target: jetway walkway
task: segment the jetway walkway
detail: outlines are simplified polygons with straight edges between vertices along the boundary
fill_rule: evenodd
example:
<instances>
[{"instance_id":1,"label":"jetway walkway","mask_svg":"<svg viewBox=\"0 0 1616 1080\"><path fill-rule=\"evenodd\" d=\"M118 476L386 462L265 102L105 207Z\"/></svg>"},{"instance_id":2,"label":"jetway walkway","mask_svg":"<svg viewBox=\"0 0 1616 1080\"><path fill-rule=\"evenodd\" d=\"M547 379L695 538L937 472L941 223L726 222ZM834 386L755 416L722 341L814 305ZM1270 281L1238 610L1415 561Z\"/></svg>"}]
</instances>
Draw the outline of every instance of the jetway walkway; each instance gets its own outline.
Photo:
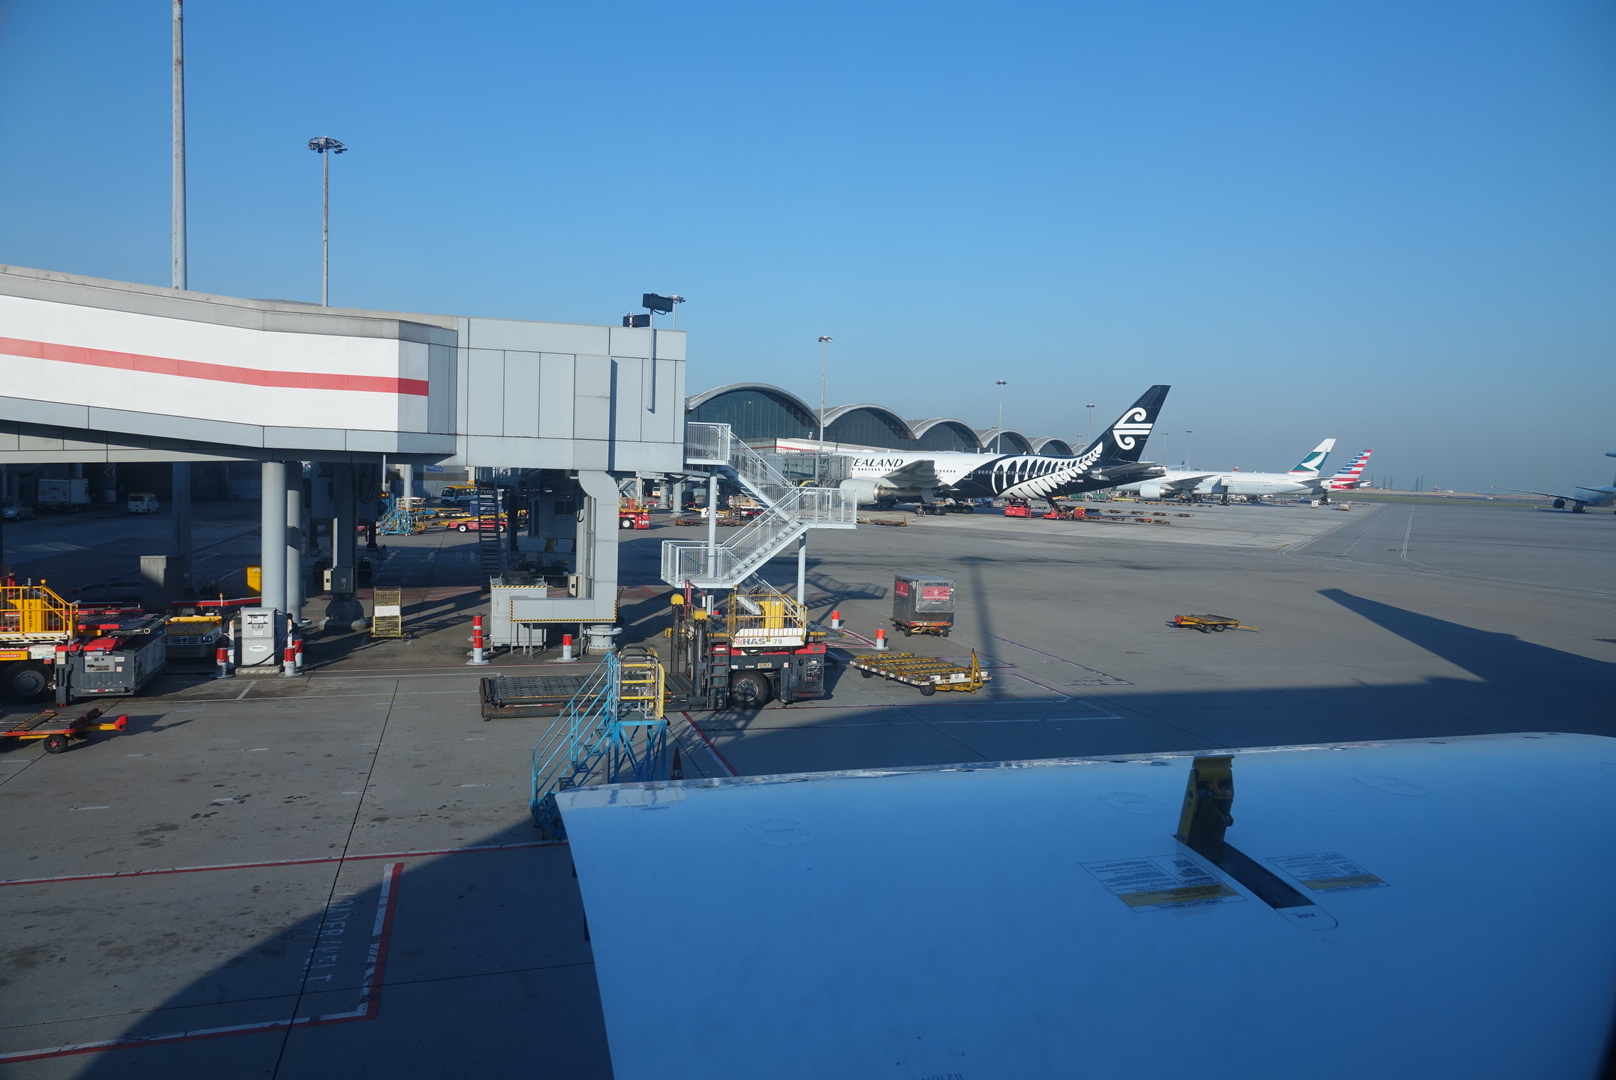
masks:
<instances>
[{"instance_id":1,"label":"jetway walkway","mask_svg":"<svg viewBox=\"0 0 1616 1080\"><path fill-rule=\"evenodd\" d=\"M663 582L677 587L688 583L701 588L732 589L755 574L770 560L814 528L855 529L857 501L841 489L793 486L770 462L734 435L728 424L686 424L685 463L713 476L739 484L764 506L764 511L721 544L714 539L716 505L709 507L709 541L665 541L662 546L661 574Z\"/></svg>"}]
</instances>

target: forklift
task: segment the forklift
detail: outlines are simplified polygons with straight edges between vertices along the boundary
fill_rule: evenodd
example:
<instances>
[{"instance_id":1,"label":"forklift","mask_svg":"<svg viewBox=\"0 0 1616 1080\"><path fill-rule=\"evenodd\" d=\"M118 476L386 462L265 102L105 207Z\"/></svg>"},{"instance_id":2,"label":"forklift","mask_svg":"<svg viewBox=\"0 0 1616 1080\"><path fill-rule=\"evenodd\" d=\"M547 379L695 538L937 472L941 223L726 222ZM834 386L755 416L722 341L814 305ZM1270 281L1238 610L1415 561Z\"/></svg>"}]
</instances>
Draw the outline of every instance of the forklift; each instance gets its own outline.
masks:
<instances>
[{"instance_id":1,"label":"forklift","mask_svg":"<svg viewBox=\"0 0 1616 1080\"><path fill-rule=\"evenodd\" d=\"M670 709L709 710L757 710L776 698L784 705L824 695L826 646L824 631L809 626L805 609L793 599L769 587L732 592L716 607L711 596L689 586L672 596L672 624L666 632L671 639L667 668Z\"/></svg>"}]
</instances>

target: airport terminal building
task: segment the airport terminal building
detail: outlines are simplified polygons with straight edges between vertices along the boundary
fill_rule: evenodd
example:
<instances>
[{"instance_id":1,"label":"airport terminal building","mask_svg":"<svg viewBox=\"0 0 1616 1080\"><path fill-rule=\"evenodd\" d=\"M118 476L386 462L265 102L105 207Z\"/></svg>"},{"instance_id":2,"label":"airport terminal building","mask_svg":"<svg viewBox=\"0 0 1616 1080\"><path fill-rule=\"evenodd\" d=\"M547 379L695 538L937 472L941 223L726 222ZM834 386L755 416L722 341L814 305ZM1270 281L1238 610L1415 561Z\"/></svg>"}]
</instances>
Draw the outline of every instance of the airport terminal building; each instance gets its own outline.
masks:
<instances>
[{"instance_id":1,"label":"airport terminal building","mask_svg":"<svg viewBox=\"0 0 1616 1080\"><path fill-rule=\"evenodd\" d=\"M958 418L905 419L892 409L871 402L827 407L824 418L825 441L881 449L987 452L997 448L1005 454L1035 454L1056 457L1075 457L1073 443L1057 437L1029 437L1013 429L974 429ZM814 439L818 437L817 411L788 390L759 381L724 385L687 399L686 418L688 422L729 424L737 437L753 444L769 444L782 439Z\"/></svg>"}]
</instances>

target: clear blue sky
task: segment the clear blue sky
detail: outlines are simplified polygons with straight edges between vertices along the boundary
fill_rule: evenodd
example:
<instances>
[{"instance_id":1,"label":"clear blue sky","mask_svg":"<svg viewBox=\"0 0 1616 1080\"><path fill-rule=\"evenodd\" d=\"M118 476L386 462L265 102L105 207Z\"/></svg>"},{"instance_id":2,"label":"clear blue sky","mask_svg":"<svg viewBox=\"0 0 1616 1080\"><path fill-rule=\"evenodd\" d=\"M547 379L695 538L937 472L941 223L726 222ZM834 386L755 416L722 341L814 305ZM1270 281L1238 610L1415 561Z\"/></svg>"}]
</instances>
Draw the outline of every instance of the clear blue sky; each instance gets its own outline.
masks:
<instances>
[{"instance_id":1,"label":"clear blue sky","mask_svg":"<svg viewBox=\"0 0 1616 1080\"><path fill-rule=\"evenodd\" d=\"M333 304L580 322L615 322L645 290L685 294L692 392L741 378L773 381L817 399L819 334L833 334L830 401L877 400L913 417L948 415L991 426L995 378L1009 379L1005 421L1033 434L1082 435L1085 403L1107 420L1153 381L1175 385L1150 457L1177 464L1190 428L1194 466L1286 468L1323 436L1339 437L1338 456L1374 446L1373 474L1464 487L1609 482L1616 307L1616 8L1594 0L1325 2L659 4L315 0L188 0L191 287L230 295L318 300L320 164L306 140L327 133L353 148L333 163ZM167 285L169 208L169 6L166 0L0 0L0 262Z\"/></svg>"}]
</instances>

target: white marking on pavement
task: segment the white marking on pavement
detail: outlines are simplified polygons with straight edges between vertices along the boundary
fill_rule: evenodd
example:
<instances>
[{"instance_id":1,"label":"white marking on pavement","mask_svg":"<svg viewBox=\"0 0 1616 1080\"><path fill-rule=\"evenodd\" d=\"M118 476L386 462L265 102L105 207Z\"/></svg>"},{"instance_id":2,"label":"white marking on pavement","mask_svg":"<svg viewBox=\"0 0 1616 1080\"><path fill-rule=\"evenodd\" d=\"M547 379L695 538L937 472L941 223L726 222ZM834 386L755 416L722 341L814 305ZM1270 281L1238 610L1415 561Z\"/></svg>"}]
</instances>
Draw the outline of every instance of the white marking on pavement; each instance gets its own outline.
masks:
<instances>
[{"instance_id":1,"label":"white marking on pavement","mask_svg":"<svg viewBox=\"0 0 1616 1080\"><path fill-rule=\"evenodd\" d=\"M109 809L111 806L103 805L99 805L95 806L81 806L71 807L70 809L75 811L82 810L98 810Z\"/></svg>"}]
</instances>

